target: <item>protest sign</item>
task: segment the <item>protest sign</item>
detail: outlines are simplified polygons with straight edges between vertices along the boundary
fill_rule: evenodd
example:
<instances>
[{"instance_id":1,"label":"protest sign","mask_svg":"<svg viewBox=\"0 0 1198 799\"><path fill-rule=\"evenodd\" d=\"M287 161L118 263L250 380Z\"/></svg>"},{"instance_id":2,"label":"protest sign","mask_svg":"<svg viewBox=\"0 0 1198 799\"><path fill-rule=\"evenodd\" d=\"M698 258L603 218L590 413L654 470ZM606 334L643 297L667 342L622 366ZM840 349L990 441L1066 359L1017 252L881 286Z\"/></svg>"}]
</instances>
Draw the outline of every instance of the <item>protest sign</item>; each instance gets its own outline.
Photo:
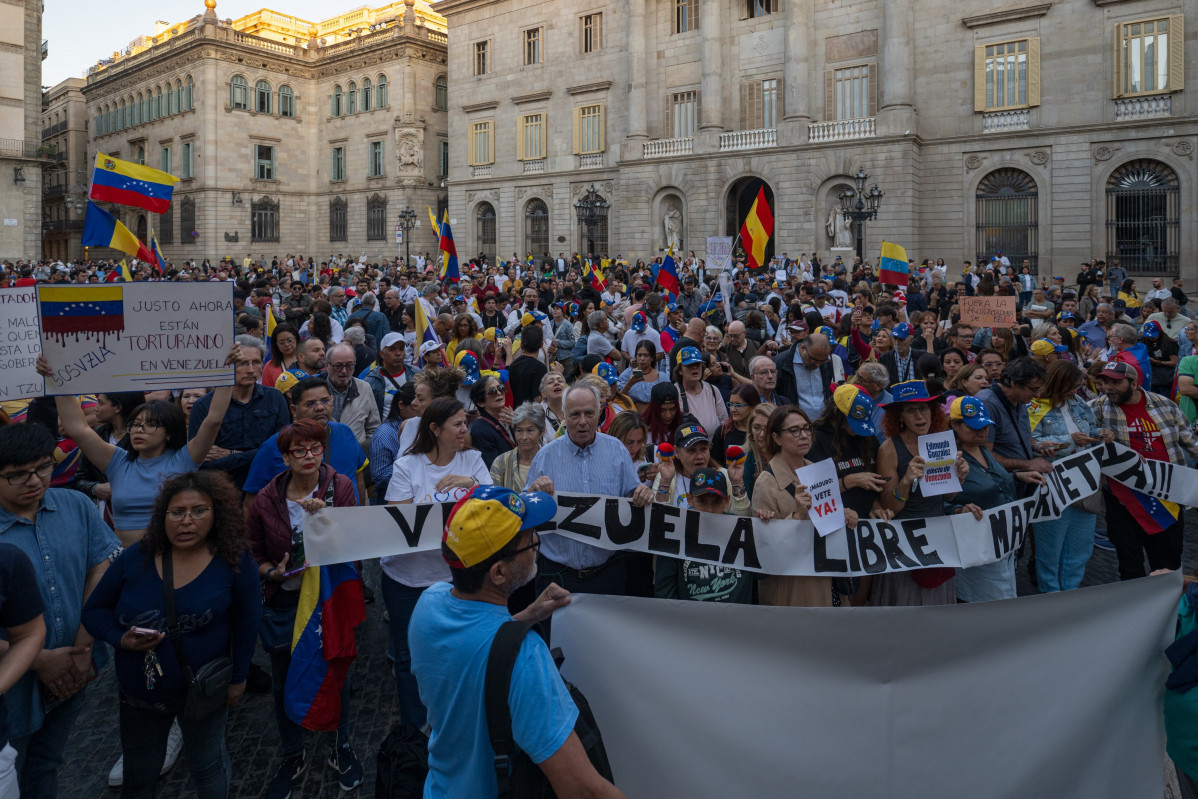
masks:
<instances>
[{"instance_id":1,"label":"protest sign","mask_svg":"<svg viewBox=\"0 0 1198 799\"><path fill-rule=\"evenodd\" d=\"M182 293L178 284L133 282L102 285L38 285L37 292L41 348L53 372L45 387L48 395L175 389L233 385L234 369L224 364L234 338L233 284L228 282L192 283Z\"/></svg>"},{"instance_id":2,"label":"protest sign","mask_svg":"<svg viewBox=\"0 0 1198 799\"><path fill-rule=\"evenodd\" d=\"M862 576L937 566L968 567L991 563L1018 549L1034 522L1058 518L1067 506L1098 491L1102 475L1153 497L1198 507L1198 470L1166 462L1144 459L1127 446L1107 442L1055 461L1046 481L1032 496L983 511L980 521L969 514L892 520L861 519L855 527L817 536L811 522L777 519L767 523L753 518L701 513L658 503L639 509L623 498L557 492L558 511L553 521L541 527L545 536L560 535L611 551L626 550L677 557L764 574L807 576ZM305 517L304 530L307 561L314 566L440 549L443 527L453 504L405 505L325 509Z\"/></svg>"},{"instance_id":3,"label":"protest sign","mask_svg":"<svg viewBox=\"0 0 1198 799\"><path fill-rule=\"evenodd\" d=\"M918 446L920 457L924 459L924 473L919 482L921 494L926 497L957 493L961 491L961 484L955 468L958 449L954 434L951 430L943 432L918 436Z\"/></svg>"},{"instance_id":4,"label":"protest sign","mask_svg":"<svg viewBox=\"0 0 1198 799\"><path fill-rule=\"evenodd\" d=\"M834 460L829 458L795 470L797 479L812 497L812 505L809 516L819 535L824 536L844 528L846 523L843 503L838 484L839 479Z\"/></svg>"},{"instance_id":5,"label":"protest sign","mask_svg":"<svg viewBox=\"0 0 1198 799\"><path fill-rule=\"evenodd\" d=\"M562 676L585 692L603 735L616 785L631 799L683 796L687 799L848 797L1009 799L1013 797L1162 797L1165 732L1161 717L1161 694L1169 663L1161 654L1172 641L1182 581L1177 573L1078 590L995 602L927 607L852 608L772 608L702 602L579 594L553 615L552 644L564 653Z\"/></svg>"},{"instance_id":6,"label":"protest sign","mask_svg":"<svg viewBox=\"0 0 1198 799\"><path fill-rule=\"evenodd\" d=\"M1016 309L1016 298L1012 296L975 296L959 298L960 308L960 322L974 327L1011 328L1017 324Z\"/></svg>"},{"instance_id":7,"label":"protest sign","mask_svg":"<svg viewBox=\"0 0 1198 799\"><path fill-rule=\"evenodd\" d=\"M733 237L706 237L706 251L705 266L707 270L727 270L731 268L732 248Z\"/></svg>"},{"instance_id":8,"label":"protest sign","mask_svg":"<svg viewBox=\"0 0 1198 799\"><path fill-rule=\"evenodd\" d=\"M36 295L34 286L0 289L0 313L3 319L2 335L0 339L0 373L4 374L0 382L0 402L43 396L44 392L44 379L36 372L36 358L41 350Z\"/></svg>"}]
</instances>

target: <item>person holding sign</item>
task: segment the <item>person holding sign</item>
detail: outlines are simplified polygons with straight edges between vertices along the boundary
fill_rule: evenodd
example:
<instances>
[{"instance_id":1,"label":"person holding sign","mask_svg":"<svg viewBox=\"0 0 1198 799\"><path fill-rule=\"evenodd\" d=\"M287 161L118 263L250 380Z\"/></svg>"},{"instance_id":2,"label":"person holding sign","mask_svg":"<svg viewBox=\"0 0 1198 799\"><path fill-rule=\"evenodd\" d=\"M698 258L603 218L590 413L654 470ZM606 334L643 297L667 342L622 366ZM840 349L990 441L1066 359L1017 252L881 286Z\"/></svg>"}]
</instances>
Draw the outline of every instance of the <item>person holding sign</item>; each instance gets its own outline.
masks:
<instances>
[{"instance_id":1,"label":"person holding sign","mask_svg":"<svg viewBox=\"0 0 1198 799\"><path fill-rule=\"evenodd\" d=\"M932 518L944 515L944 501L952 499L952 495L925 497L920 490L920 479L923 475L925 462L918 454L918 440L921 435L945 431L948 426L947 416L939 403L939 397L930 396L923 381L917 380L897 384L891 388L892 400L884 406L883 431L887 437L878 450L878 471L886 481L879 499L880 505L894 512L896 519ZM917 606L955 603L954 569L945 566L909 571L885 573L874 578L868 604L875 606ZM964 482L970 468L958 453L956 464L958 478Z\"/></svg>"},{"instance_id":2,"label":"person holding sign","mask_svg":"<svg viewBox=\"0 0 1198 799\"><path fill-rule=\"evenodd\" d=\"M962 480L962 489L945 508L952 513L972 513L976 519L981 520L983 511L1016 500L1015 481L1038 486L1044 482L1044 475L1034 470L1008 471L998 463L988 448L989 427L994 425L983 402L975 397L960 397L951 403L949 411L950 424L960 453L969 467L968 476ZM1016 597L1015 549L992 563L957 570L954 582L957 600L965 602L989 601Z\"/></svg>"}]
</instances>

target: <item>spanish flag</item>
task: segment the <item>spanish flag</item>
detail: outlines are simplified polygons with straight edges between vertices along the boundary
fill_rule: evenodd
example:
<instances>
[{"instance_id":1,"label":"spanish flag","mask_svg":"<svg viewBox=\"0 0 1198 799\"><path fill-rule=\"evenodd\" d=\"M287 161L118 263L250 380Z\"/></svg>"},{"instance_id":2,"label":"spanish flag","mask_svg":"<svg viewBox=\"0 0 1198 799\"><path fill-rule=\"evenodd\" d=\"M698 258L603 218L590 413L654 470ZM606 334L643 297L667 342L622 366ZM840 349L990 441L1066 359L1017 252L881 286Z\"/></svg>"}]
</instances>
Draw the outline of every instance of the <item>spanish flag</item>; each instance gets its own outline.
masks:
<instances>
[{"instance_id":1,"label":"spanish flag","mask_svg":"<svg viewBox=\"0 0 1198 799\"><path fill-rule=\"evenodd\" d=\"M115 158L99 152L96 158L88 199L137 207L159 214L165 213L170 205L174 185L179 179L163 171Z\"/></svg>"},{"instance_id":2,"label":"spanish flag","mask_svg":"<svg viewBox=\"0 0 1198 799\"><path fill-rule=\"evenodd\" d=\"M747 256L747 268L752 269L761 268L765 263L765 248L774 228L774 219L764 191L764 186L761 186L741 228L740 234Z\"/></svg>"},{"instance_id":3,"label":"spanish flag","mask_svg":"<svg viewBox=\"0 0 1198 799\"><path fill-rule=\"evenodd\" d=\"M146 262L155 263L154 254L126 227L110 214L89 201L86 212L82 242L83 246L108 247L119 250Z\"/></svg>"},{"instance_id":4,"label":"spanish flag","mask_svg":"<svg viewBox=\"0 0 1198 799\"><path fill-rule=\"evenodd\" d=\"M909 274L909 262L904 248L896 243L882 241L879 266L881 283L904 287L908 286Z\"/></svg>"}]
</instances>

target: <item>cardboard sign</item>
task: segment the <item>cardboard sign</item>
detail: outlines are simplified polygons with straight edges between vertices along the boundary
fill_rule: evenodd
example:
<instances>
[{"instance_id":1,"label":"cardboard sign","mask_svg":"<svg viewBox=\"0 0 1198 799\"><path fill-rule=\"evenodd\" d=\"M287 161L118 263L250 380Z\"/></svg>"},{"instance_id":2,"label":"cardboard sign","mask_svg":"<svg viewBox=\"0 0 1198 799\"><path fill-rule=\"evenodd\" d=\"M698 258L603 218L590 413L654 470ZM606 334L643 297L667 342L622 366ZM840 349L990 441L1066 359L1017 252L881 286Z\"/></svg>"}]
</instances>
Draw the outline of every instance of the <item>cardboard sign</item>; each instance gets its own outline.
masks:
<instances>
[{"instance_id":1,"label":"cardboard sign","mask_svg":"<svg viewBox=\"0 0 1198 799\"><path fill-rule=\"evenodd\" d=\"M1016 307L1016 298L1005 296L978 297L960 297L960 322L974 327L1011 328L1017 324Z\"/></svg>"},{"instance_id":2,"label":"cardboard sign","mask_svg":"<svg viewBox=\"0 0 1198 799\"><path fill-rule=\"evenodd\" d=\"M919 454L925 461L924 474L920 481L920 493L926 497L957 493L961 490L961 484L956 472L955 465L958 449L954 433L950 431L919 436L918 441Z\"/></svg>"},{"instance_id":3,"label":"cardboard sign","mask_svg":"<svg viewBox=\"0 0 1198 799\"><path fill-rule=\"evenodd\" d=\"M726 270L731 268L732 250L733 237L706 237L706 250L705 267L709 270Z\"/></svg>"},{"instance_id":4,"label":"cardboard sign","mask_svg":"<svg viewBox=\"0 0 1198 799\"><path fill-rule=\"evenodd\" d=\"M34 286L15 288L0 289L0 315L2 328L0 335L0 402L43 396L44 392L44 379L36 372L36 357L42 351L38 325L37 298Z\"/></svg>"},{"instance_id":5,"label":"cardboard sign","mask_svg":"<svg viewBox=\"0 0 1198 799\"><path fill-rule=\"evenodd\" d=\"M234 369L224 364L234 339L233 284L228 282L190 283L184 291L177 283L132 283L97 285L40 285L36 287L42 350L54 373L46 382L47 396L102 392L143 391L233 385Z\"/></svg>"},{"instance_id":6,"label":"cardboard sign","mask_svg":"<svg viewBox=\"0 0 1198 799\"><path fill-rule=\"evenodd\" d=\"M812 497L812 505L809 517L821 537L843 529L846 525L844 507L838 484L838 476L833 458L829 458L796 470L796 477Z\"/></svg>"}]
</instances>

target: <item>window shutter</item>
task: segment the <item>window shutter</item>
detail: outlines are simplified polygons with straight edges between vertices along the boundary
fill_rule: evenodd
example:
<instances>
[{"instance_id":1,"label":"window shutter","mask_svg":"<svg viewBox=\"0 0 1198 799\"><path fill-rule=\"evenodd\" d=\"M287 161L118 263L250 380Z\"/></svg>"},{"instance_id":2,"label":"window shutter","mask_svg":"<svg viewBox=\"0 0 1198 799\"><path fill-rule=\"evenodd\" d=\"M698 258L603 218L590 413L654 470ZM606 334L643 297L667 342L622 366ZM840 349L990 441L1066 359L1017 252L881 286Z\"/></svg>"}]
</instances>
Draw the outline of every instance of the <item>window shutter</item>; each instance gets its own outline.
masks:
<instances>
[{"instance_id":1,"label":"window shutter","mask_svg":"<svg viewBox=\"0 0 1198 799\"><path fill-rule=\"evenodd\" d=\"M486 165L490 165L494 163L494 155L496 147L496 138L494 122L489 120L486 124L486 157L482 164Z\"/></svg>"},{"instance_id":2,"label":"window shutter","mask_svg":"<svg viewBox=\"0 0 1198 799\"><path fill-rule=\"evenodd\" d=\"M1168 17L1169 27L1169 56L1168 91L1178 91L1184 89L1184 15L1172 15Z\"/></svg>"},{"instance_id":3,"label":"window shutter","mask_svg":"<svg viewBox=\"0 0 1198 799\"><path fill-rule=\"evenodd\" d=\"M541 118L541 124L539 128L539 147L538 151L542 159L547 157L547 140L548 116L545 112Z\"/></svg>"},{"instance_id":4,"label":"window shutter","mask_svg":"<svg viewBox=\"0 0 1198 799\"><path fill-rule=\"evenodd\" d=\"M835 71L831 69L826 71L825 88L825 106L824 121L835 121L837 118L837 111L835 101Z\"/></svg>"},{"instance_id":5,"label":"window shutter","mask_svg":"<svg viewBox=\"0 0 1198 799\"><path fill-rule=\"evenodd\" d=\"M1040 105L1040 78L1041 74L1040 59L1040 37L1033 37L1028 39L1027 106L1036 107Z\"/></svg>"},{"instance_id":6,"label":"window shutter","mask_svg":"<svg viewBox=\"0 0 1198 799\"><path fill-rule=\"evenodd\" d=\"M664 108L665 117L664 138L676 138L677 134L673 122L673 117L675 98L673 94L667 94L666 101Z\"/></svg>"},{"instance_id":7,"label":"window shutter","mask_svg":"<svg viewBox=\"0 0 1198 799\"><path fill-rule=\"evenodd\" d=\"M692 127L689 136L694 137L702 123L703 118L702 113L702 99L700 91L695 91L695 104L694 117L692 121Z\"/></svg>"},{"instance_id":8,"label":"window shutter","mask_svg":"<svg viewBox=\"0 0 1198 799\"><path fill-rule=\"evenodd\" d=\"M572 124L573 136L573 154L580 154L582 149L581 144L581 126L582 124L581 107L574 107L573 112L573 120Z\"/></svg>"},{"instance_id":9,"label":"window shutter","mask_svg":"<svg viewBox=\"0 0 1198 799\"><path fill-rule=\"evenodd\" d=\"M986 110L986 77L985 66L986 58L984 45L975 45L974 50L974 106L975 112L982 112Z\"/></svg>"},{"instance_id":10,"label":"window shutter","mask_svg":"<svg viewBox=\"0 0 1198 799\"><path fill-rule=\"evenodd\" d=\"M878 113L878 97L880 77L880 72L875 64L866 65L868 96L868 101L867 115L870 117L876 117Z\"/></svg>"},{"instance_id":11,"label":"window shutter","mask_svg":"<svg viewBox=\"0 0 1198 799\"><path fill-rule=\"evenodd\" d=\"M522 161L525 160L526 118L522 116L519 118L518 133L518 160Z\"/></svg>"},{"instance_id":12,"label":"window shutter","mask_svg":"<svg viewBox=\"0 0 1198 799\"><path fill-rule=\"evenodd\" d=\"M1113 63L1113 78L1112 87L1113 97L1116 98L1123 96L1124 90L1122 79L1122 24L1120 23L1115 25L1113 39L1114 52Z\"/></svg>"},{"instance_id":13,"label":"window shutter","mask_svg":"<svg viewBox=\"0 0 1198 799\"><path fill-rule=\"evenodd\" d=\"M467 143L468 157L467 161L469 166L473 167L477 164L476 159L476 154L475 150L476 144L476 132L472 123L469 128L469 137Z\"/></svg>"},{"instance_id":14,"label":"window shutter","mask_svg":"<svg viewBox=\"0 0 1198 799\"><path fill-rule=\"evenodd\" d=\"M594 50L601 50L603 45L603 27L604 15L601 13L596 15L595 19L595 23L593 27L593 36Z\"/></svg>"},{"instance_id":15,"label":"window shutter","mask_svg":"<svg viewBox=\"0 0 1198 799\"><path fill-rule=\"evenodd\" d=\"M752 130L762 127L763 107L763 86L761 80L753 80L745 83L742 89L742 130Z\"/></svg>"},{"instance_id":16,"label":"window shutter","mask_svg":"<svg viewBox=\"0 0 1198 799\"><path fill-rule=\"evenodd\" d=\"M598 152L605 152L605 136L606 114L606 108L605 103L599 104L599 133Z\"/></svg>"}]
</instances>

